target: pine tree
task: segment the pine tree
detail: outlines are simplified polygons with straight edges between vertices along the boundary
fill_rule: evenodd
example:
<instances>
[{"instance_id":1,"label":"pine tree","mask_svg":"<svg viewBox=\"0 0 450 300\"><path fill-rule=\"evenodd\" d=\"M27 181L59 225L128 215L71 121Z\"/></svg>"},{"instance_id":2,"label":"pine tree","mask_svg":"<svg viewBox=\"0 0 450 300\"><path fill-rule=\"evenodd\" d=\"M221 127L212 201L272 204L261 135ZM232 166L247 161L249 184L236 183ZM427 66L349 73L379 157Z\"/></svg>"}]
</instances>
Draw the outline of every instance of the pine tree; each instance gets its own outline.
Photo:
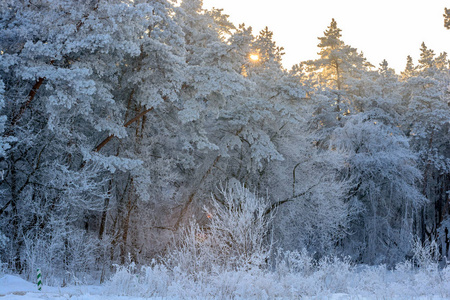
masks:
<instances>
[{"instance_id":1,"label":"pine tree","mask_svg":"<svg viewBox=\"0 0 450 300\"><path fill-rule=\"evenodd\" d=\"M339 91L343 89L343 78L344 68L343 51L346 46L341 39L341 30L337 26L337 22L333 19L325 32L323 37L319 37L320 43L317 45L320 49L319 53L320 58L314 61L307 62L314 70L321 70L319 75L323 84ZM348 47L346 50L350 50Z\"/></svg>"},{"instance_id":2,"label":"pine tree","mask_svg":"<svg viewBox=\"0 0 450 300\"><path fill-rule=\"evenodd\" d=\"M337 26L337 22L333 19L325 32L323 37L319 37L320 42L318 45L320 58L316 60L307 62L310 68L309 70L313 71L317 74L320 84L330 90L334 102L333 106L336 113L336 118L339 122L343 115L349 113L352 109L346 95L346 91L352 81L360 79L363 72L372 66L367 62L362 53L358 53L357 49L347 45L341 40L341 30Z\"/></svg>"},{"instance_id":3,"label":"pine tree","mask_svg":"<svg viewBox=\"0 0 450 300\"><path fill-rule=\"evenodd\" d=\"M432 68L435 68L435 59L434 61L435 54L433 50L428 48L425 44L424 41L421 45L420 52L420 58L418 61L418 71L423 73L428 71L433 72Z\"/></svg>"},{"instance_id":4,"label":"pine tree","mask_svg":"<svg viewBox=\"0 0 450 300\"><path fill-rule=\"evenodd\" d=\"M437 69L441 71L444 71L450 69L450 61L446 52L441 52L435 59L435 64Z\"/></svg>"},{"instance_id":5,"label":"pine tree","mask_svg":"<svg viewBox=\"0 0 450 300\"><path fill-rule=\"evenodd\" d=\"M414 66L412 57L409 54L407 57L407 60L405 68L403 72L401 72L401 79L404 81L411 77L416 76L416 73L417 67Z\"/></svg>"},{"instance_id":6,"label":"pine tree","mask_svg":"<svg viewBox=\"0 0 450 300\"><path fill-rule=\"evenodd\" d=\"M269 30L267 26L262 30L261 30L252 45L253 47L259 55L259 59L258 59L260 63L265 64L270 62L279 64L279 67L281 67L281 61L284 54L284 48L277 46L273 38L273 32Z\"/></svg>"},{"instance_id":7,"label":"pine tree","mask_svg":"<svg viewBox=\"0 0 450 300\"><path fill-rule=\"evenodd\" d=\"M361 81L366 75L371 66L357 49L345 44L341 39L341 29L337 27L337 23L333 18L331 23L327 28L323 37L319 37L320 42L318 46L320 49L318 59L305 62L306 67L306 71L314 74L316 81L315 87L317 91L314 96L317 106L312 126L319 131L321 136L317 138L324 142L328 139L332 130L337 126L341 125L343 117L352 113L357 112L361 109L362 104L358 103L359 93L354 94L355 89Z\"/></svg>"}]
</instances>

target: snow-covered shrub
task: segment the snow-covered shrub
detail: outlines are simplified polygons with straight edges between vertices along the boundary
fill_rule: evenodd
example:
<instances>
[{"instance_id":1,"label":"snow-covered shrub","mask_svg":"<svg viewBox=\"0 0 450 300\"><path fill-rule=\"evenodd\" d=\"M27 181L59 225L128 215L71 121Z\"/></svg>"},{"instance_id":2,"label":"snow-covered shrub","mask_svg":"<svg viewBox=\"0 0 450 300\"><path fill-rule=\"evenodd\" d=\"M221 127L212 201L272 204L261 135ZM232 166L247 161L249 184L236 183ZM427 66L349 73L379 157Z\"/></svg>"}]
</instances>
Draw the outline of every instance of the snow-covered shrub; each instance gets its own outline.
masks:
<instances>
[{"instance_id":1,"label":"snow-covered shrub","mask_svg":"<svg viewBox=\"0 0 450 300\"><path fill-rule=\"evenodd\" d=\"M132 263L126 266L122 266L116 265L117 269L116 273L115 273L107 284L107 288L109 293L120 296L131 295L135 296L142 291L142 287L139 281L139 276L137 273L136 264Z\"/></svg>"},{"instance_id":2,"label":"snow-covered shrub","mask_svg":"<svg viewBox=\"0 0 450 300\"><path fill-rule=\"evenodd\" d=\"M182 229L182 231L178 238L179 239L176 244L167 257L165 257L165 264L169 266L171 269L178 268L188 273L198 276L204 271L210 271L214 263L214 259L213 254L209 246L204 245L209 242L206 231L200 227L197 223L191 221L188 226Z\"/></svg>"},{"instance_id":3,"label":"snow-covered shrub","mask_svg":"<svg viewBox=\"0 0 450 300\"><path fill-rule=\"evenodd\" d=\"M269 230L269 225L273 218L273 212L270 211L271 206L269 200L255 195L246 188L240 184L236 183L226 189L221 189L220 192L221 199L212 198L211 208L204 208L210 219L209 230L209 234L210 238L213 242L213 250L219 255L221 255L219 263L233 262L234 267L247 269L253 267L258 267L264 264L270 249L266 236Z\"/></svg>"},{"instance_id":4,"label":"snow-covered shrub","mask_svg":"<svg viewBox=\"0 0 450 300\"><path fill-rule=\"evenodd\" d=\"M204 209L209 221L206 225L202 227L195 223L191 223L182 233L176 246L171 252L167 259L168 264L173 267L178 266L185 271L196 274L214 271L218 268L224 268L228 270L236 270L241 269L246 270L263 266L269 256L270 244L267 238L270 223L273 218L270 202L266 199L256 196L240 184L233 184L225 188L220 188L218 197L212 197L210 206Z\"/></svg>"},{"instance_id":5,"label":"snow-covered shrub","mask_svg":"<svg viewBox=\"0 0 450 300\"><path fill-rule=\"evenodd\" d=\"M440 257L439 248L437 243L435 240L422 242L420 239L417 238L413 240L412 244L413 258L413 262L423 270L437 270L438 266L438 262Z\"/></svg>"},{"instance_id":6,"label":"snow-covered shrub","mask_svg":"<svg viewBox=\"0 0 450 300\"><path fill-rule=\"evenodd\" d=\"M28 279L34 279L36 275L36 268L41 269L44 283L51 285L60 285L73 284L77 285L95 282L98 274L95 271L98 266L96 259L99 253L99 246L94 237L91 236L80 230L73 230L73 228L60 228L60 230L55 228L52 236L29 235L24 238L25 248L23 256L25 268L24 272Z\"/></svg>"},{"instance_id":7,"label":"snow-covered shrub","mask_svg":"<svg viewBox=\"0 0 450 300\"><path fill-rule=\"evenodd\" d=\"M352 282L355 273L355 269L349 258L328 257L324 257L317 261L312 258L305 250L301 252L287 252L282 255L284 263L279 262L273 273L266 272L266 276L277 275L270 279L276 282L270 285L274 289L279 288L285 291L280 295L289 299L310 296L324 296L333 293L347 293ZM280 268L284 268L284 272L280 272Z\"/></svg>"},{"instance_id":8,"label":"snow-covered shrub","mask_svg":"<svg viewBox=\"0 0 450 300\"><path fill-rule=\"evenodd\" d=\"M275 266L274 265L275 270L280 276L284 276L288 274L297 274L295 273L309 274L313 271L314 263L313 259L306 250L307 249L302 249L300 252L296 250L292 251L285 251L282 249L278 249L276 252L276 257L274 258Z\"/></svg>"},{"instance_id":9,"label":"snow-covered shrub","mask_svg":"<svg viewBox=\"0 0 450 300\"><path fill-rule=\"evenodd\" d=\"M386 265L370 266L365 265L355 268L351 277L353 279L348 281L347 286L347 291L351 294L356 294L369 297L377 294L381 291L385 292L387 285L387 275L389 271L387 270ZM385 296L384 292L382 295Z\"/></svg>"},{"instance_id":10,"label":"snow-covered shrub","mask_svg":"<svg viewBox=\"0 0 450 300\"><path fill-rule=\"evenodd\" d=\"M318 281L322 281L324 291L343 292L347 291L348 282L347 282L350 275L353 270L353 266L349 257L344 258L330 257L324 257L318 262L317 266L317 270L314 274Z\"/></svg>"}]
</instances>

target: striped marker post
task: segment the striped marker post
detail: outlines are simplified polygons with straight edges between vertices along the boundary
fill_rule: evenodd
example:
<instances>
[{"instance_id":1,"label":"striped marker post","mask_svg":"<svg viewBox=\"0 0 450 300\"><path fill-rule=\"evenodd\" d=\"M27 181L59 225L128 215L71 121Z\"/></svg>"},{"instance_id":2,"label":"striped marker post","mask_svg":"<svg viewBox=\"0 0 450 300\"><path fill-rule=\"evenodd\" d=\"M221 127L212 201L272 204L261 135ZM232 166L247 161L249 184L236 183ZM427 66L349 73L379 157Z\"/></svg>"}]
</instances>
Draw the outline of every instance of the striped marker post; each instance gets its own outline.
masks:
<instances>
[{"instance_id":1,"label":"striped marker post","mask_svg":"<svg viewBox=\"0 0 450 300\"><path fill-rule=\"evenodd\" d=\"M42 287L42 279L41 270L39 269L37 269L37 286L39 291L41 291Z\"/></svg>"}]
</instances>

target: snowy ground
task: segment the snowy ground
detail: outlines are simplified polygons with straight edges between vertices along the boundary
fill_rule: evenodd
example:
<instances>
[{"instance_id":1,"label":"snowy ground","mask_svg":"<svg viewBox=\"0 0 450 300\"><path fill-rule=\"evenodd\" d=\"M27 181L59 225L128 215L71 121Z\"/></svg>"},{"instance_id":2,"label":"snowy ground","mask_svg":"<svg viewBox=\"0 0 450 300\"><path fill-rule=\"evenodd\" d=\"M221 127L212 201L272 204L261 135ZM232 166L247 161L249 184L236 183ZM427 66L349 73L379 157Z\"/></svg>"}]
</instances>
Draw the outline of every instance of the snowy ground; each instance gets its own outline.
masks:
<instances>
[{"instance_id":1,"label":"snowy ground","mask_svg":"<svg viewBox=\"0 0 450 300\"><path fill-rule=\"evenodd\" d=\"M44 286L42 291L38 291L36 284L24 280L17 276L7 275L0 275L0 300L7 300L15 299L22 300L36 300L45 299L60 300L64 299L79 300L131 300L141 300L145 299L149 300L164 299L203 299L203 297L188 297L182 294L176 297L172 296L168 297L146 297L120 296L112 295L108 291L108 286L97 286L91 285L60 287L54 287ZM333 300L356 299L387 299L380 294L371 296L363 295L352 295L345 293L331 293L327 295L299 297L295 297L295 299L329 299ZM435 300L450 299L441 295L425 295L414 297L399 294L392 297L391 299L431 299ZM246 299L246 297L231 297L234 299ZM286 297L285 299L291 299L291 297ZM278 299L283 299L285 297L277 298Z\"/></svg>"},{"instance_id":2,"label":"snowy ground","mask_svg":"<svg viewBox=\"0 0 450 300\"><path fill-rule=\"evenodd\" d=\"M57 300L62 299L112 299L109 297L103 297L104 287L98 286L73 286L61 288L59 287L55 287L43 286L42 290L39 292L35 283L28 282L19 277L10 275L0 275L0 299L4 300L11 299L33 300L36 299L53 299Z\"/></svg>"}]
</instances>

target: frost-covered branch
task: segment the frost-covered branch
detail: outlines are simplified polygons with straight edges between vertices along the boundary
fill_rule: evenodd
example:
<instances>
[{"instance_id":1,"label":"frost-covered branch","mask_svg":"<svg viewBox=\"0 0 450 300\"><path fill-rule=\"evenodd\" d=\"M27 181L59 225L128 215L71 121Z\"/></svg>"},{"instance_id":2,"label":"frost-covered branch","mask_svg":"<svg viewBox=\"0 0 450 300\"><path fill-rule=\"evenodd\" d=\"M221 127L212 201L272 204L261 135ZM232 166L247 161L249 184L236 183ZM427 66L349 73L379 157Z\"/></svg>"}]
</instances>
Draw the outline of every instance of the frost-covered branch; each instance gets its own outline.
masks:
<instances>
[{"instance_id":1,"label":"frost-covered branch","mask_svg":"<svg viewBox=\"0 0 450 300\"><path fill-rule=\"evenodd\" d=\"M123 125L126 128L146 115L146 114L154 109L153 107L150 108L143 111L127 122ZM111 134L113 135L110 135L106 138L94 148L95 153L96 152L99 152L105 145L115 137L115 135Z\"/></svg>"}]
</instances>

